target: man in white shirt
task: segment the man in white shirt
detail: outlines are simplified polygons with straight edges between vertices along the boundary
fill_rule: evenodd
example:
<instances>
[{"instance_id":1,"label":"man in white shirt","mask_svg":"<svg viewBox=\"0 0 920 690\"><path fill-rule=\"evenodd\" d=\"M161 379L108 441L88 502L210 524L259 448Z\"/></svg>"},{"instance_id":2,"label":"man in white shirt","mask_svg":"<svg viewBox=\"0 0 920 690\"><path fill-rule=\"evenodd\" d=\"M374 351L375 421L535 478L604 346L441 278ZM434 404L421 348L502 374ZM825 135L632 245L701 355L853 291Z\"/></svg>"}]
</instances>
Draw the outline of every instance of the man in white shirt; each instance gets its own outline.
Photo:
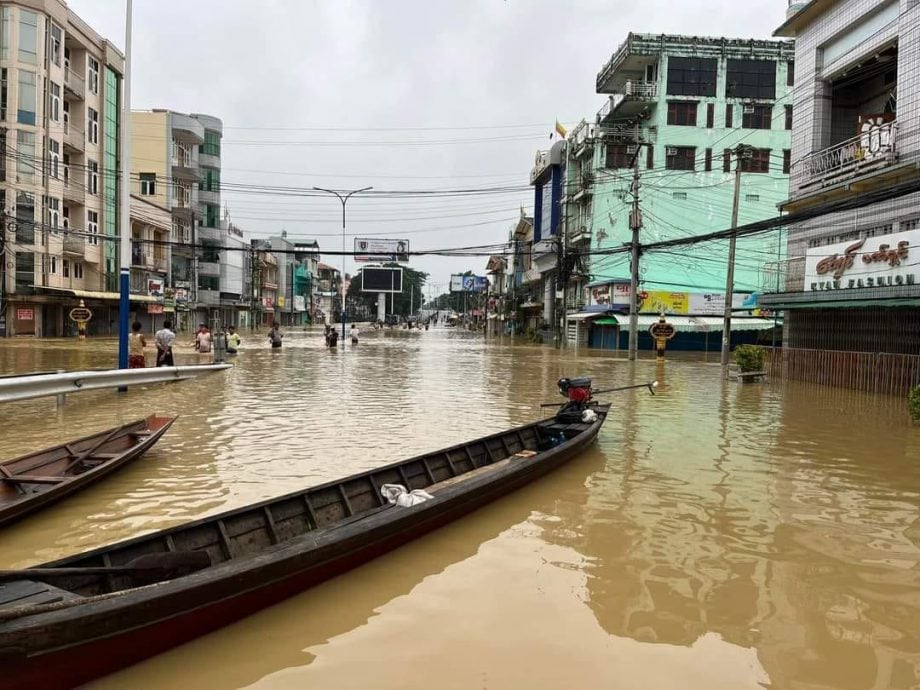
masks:
<instances>
[{"instance_id":1,"label":"man in white shirt","mask_svg":"<svg viewBox=\"0 0 920 690\"><path fill-rule=\"evenodd\" d=\"M174 366L172 346L176 338L175 334L171 329L172 324L170 320L166 320L163 325L163 328L156 332L155 337L155 342L157 349L156 367L167 366Z\"/></svg>"}]
</instances>

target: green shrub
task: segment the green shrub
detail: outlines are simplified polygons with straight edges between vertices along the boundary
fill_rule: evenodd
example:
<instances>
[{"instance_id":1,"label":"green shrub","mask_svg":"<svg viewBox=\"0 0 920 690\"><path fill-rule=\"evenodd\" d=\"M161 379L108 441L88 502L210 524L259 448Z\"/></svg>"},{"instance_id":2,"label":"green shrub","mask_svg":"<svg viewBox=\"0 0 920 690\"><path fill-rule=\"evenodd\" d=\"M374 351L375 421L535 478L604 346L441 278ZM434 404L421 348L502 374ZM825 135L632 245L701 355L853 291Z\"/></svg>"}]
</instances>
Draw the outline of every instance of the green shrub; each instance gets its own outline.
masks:
<instances>
[{"instance_id":1,"label":"green shrub","mask_svg":"<svg viewBox=\"0 0 920 690\"><path fill-rule=\"evenodd\" d=\"M754 372L763 370L765 361L766 353L764 349L760 347L752 345L740 345L734 351L734 359L741 372Z\"/></svg>"},{"instance_id":2,"label":"green shrub","mask_svg":"<svg viewBox=\"0 0 920 690\"><path fill-rule=\"evenodd\" d=\"M908 397L908 407L912 419L916 421L920 421L920 384L912 389Z\"/></svg>"}]
</instances>

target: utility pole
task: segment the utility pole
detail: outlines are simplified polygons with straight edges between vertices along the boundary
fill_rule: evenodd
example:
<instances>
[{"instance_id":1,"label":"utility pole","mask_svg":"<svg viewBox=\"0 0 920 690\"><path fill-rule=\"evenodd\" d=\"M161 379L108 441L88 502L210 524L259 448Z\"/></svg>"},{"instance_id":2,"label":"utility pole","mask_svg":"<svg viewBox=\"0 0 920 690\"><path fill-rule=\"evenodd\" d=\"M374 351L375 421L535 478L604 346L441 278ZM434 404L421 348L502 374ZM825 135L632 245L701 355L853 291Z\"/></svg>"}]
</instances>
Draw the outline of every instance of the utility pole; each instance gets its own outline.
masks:
<instances>
[{"instance_id":1,"label":"utility pole","mask_svg":"<svg viewBox=\"0 0 920 690\"><path fill-rule=\"evenodd\" d=\"M126 0L126 29L124 71L122 78L122 108L120 130L121 141L120 154L121 163L119 225L120 238L119 259L120 268L119 283L119 334L118 369L128 369L128 334L130 303L130 266L131 262L130 193L131 147L131 52L132 30L132 0ZM126 392L128 387L119 387L120 392Z\"/></svg>"},{"instance_id":2,"label":"utility pole","mask_svg":"<svg viewBox=\"0 0 920 690\"><path fill-rule=\"evenodd\" d=\"M730 237L726 284L723 326L723 335L721 355L721 365L723 369L727 367L729 362L734 273L736 249L736 232L738 221L741 179L741 158L752 158L751 147L744 145L739 145L734 152L736 160L731 226L733 231Z\"/></svg>"},{"instance_id":3,"label":"utility pole","mask_svg":"<svg viewBox=\"0 0 920 690\"><path fill-rule=\"evenodd\" d=\"M642 224L641 211L639 205L639 188L640 184L639 167L639 153L641 149L637 133L636 150L633 161L632 193L633 197L632 208L629 218L630 227L632 232L631 249L630 317L629 330L628 360L633 361L637 359L638 341L638 294L639 272L639 234Z\"/></svg>"}]
</instances>

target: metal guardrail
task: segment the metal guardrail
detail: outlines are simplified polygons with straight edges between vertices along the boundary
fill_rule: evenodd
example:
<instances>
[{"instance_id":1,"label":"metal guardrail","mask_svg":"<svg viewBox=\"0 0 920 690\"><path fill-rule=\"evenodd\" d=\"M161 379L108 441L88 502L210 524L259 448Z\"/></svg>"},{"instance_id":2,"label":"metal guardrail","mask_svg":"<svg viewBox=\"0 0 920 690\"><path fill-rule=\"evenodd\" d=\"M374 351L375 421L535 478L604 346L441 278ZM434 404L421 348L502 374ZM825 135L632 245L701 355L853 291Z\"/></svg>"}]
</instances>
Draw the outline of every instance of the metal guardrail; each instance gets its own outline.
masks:
<instances>
[{"instance_id":1,"label":"metal guardrail","mask_svg":"<svg viewBox=\"0 0 920 690\"><path fill-rule=\"evenodd\" d=\"M855 176L860 173L891 164L897 159L897 137L898 121L891 121L870 128L858 135L827 148L804 156L796 165L800 166L799 174L803 176L800 187L825 186L836 183Z\"/></svg>"},{"instance_id":2,"label":"metal guardrail","mask_svg":"<svg viewBox=\"0 0 920 690\"><path fill-rule=\"evenodd\" d=\"M212 364L136 369L122 369L30 374L0 378L0 403L63 395L77 392L186 380L202 375L232 368L230 364Z\"/></svg>"}]
</instances>

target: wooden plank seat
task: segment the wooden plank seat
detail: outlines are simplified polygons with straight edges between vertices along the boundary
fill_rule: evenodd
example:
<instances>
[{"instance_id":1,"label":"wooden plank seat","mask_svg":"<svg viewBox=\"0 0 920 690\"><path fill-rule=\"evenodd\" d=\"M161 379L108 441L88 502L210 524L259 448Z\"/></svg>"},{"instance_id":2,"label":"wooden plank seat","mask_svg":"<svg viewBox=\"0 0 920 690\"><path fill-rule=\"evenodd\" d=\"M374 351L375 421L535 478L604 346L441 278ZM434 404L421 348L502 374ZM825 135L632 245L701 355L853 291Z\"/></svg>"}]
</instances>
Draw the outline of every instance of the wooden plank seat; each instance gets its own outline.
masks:
<instances>
[{"instance_id":1,"label":"wooden plank seat","mask_svg":"<svg viewBox=\"0 0 920 690\"><path fill-rule=\"evenodd\" d=\"M526 450L511 456L487 465L482 466L459 475L442 480L425 488L424 491L433 494L440 490L475 477L489 474L509 465L515 459L522 457L532 457L537 454L532 451Z\"/></svg>"},{"instance_id":2,"label":"wooden plank seat","mask_svg":"<svg viewBox=\"0 0 920 690\"><path fill-rule=\"evenodd\" d=\"M14 475L0 477L0 480L15 483L51 484L55 484L71 480L71 477L54 476L44 475L36 475L16 474Z\"/></svg>"},{"instance_id":3,"label":"wooden plank seat","mask_svg":"<svg viewBox=\"0 0 920 690\"><path fill-rule=\"evenodd\" d=\"M41 582L23 579L0 584L0 606L13 605L17 606L55 603L61 601L81 598L78 594Z\"/></svg>"}]
</instances>

